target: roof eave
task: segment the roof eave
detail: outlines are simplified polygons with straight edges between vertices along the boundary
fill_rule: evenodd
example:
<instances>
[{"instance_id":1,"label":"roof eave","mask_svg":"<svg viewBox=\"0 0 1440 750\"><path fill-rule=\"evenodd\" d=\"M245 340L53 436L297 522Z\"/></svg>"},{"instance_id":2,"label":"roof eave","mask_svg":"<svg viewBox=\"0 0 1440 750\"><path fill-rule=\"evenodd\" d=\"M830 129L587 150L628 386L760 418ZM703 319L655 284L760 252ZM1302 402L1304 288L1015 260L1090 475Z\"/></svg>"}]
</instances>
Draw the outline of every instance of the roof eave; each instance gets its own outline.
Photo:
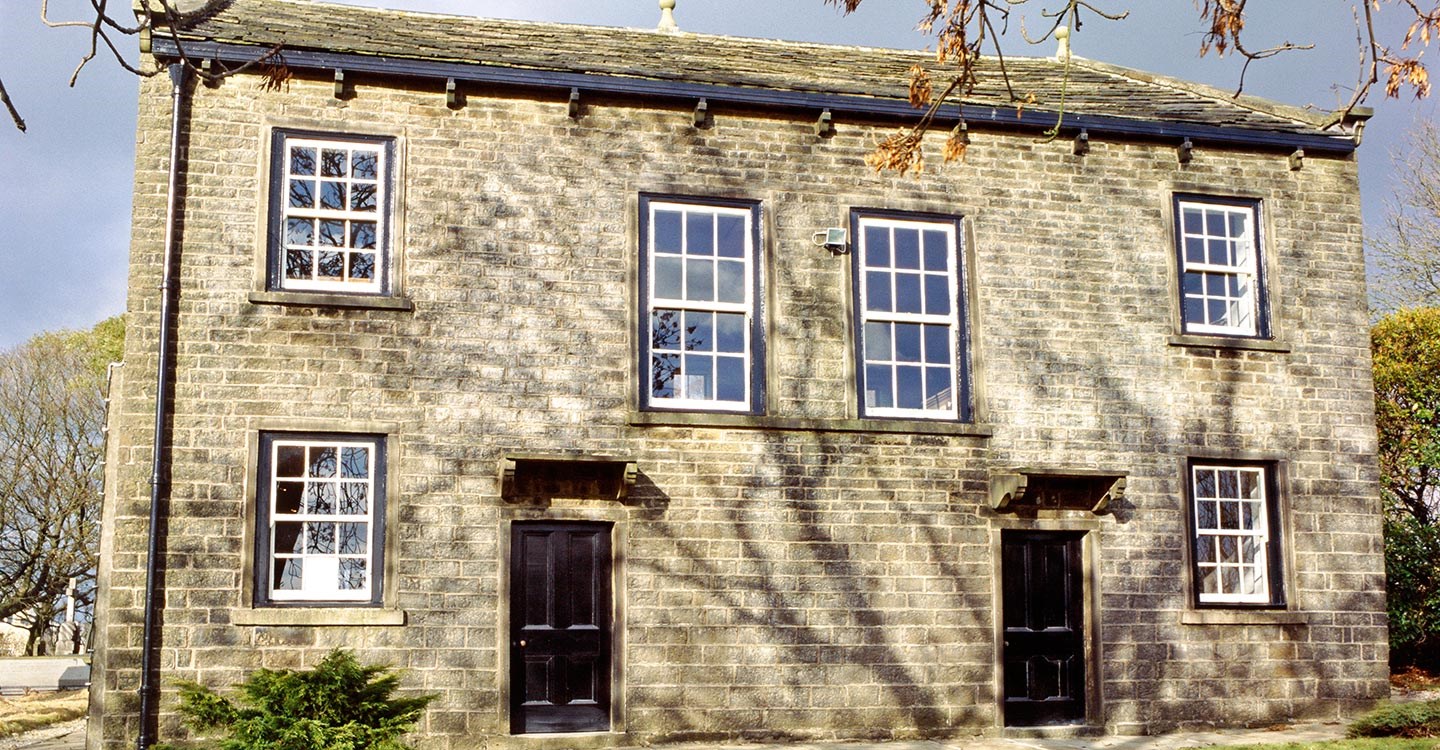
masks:
<instances>
[{"instance_id":1,"label":"roof eave","mask_svg":"<svg viewBox=\"0 0 1440 750\"><path fill-rule=\"evenodd\" d=\"M921 113L902 98L765 88L492 65L477 63L287 48L283 52L284 64L291 69L334 70L440 81L437 90L443 92L446 81L551 90L637 96L676 101L706 99L710 103L798 110L909 120L917 119ZM1062 120L1068 132L1089 130L1092 137L1105 134L1135 138L1186 140L1206 145L1342 154L1352 153L1358 144L1350 134L1322 135L1066 112ZM941 123L960 120L1026 130L1053 128L1061 115L1053 110L977 104L944 107L936 119ZM210 59L231 65L251 62L268 50L257 46L201 40L183 40L184 54L194 60ZM162 58L179 56L180 50L173 38L155 34L151 53Z\"/></svg>"}]
</instances>

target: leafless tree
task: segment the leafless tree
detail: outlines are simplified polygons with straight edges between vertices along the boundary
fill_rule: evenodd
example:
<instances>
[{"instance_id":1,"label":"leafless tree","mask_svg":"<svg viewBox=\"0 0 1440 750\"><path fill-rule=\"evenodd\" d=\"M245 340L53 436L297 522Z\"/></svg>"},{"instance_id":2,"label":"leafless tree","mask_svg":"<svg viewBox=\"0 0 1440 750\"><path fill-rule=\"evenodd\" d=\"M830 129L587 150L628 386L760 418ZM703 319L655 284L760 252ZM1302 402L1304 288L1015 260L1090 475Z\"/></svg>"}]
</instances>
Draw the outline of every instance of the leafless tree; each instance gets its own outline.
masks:
<instances>
[{"instance_id":1,"label":"leafless tree","mask_svg":"<svg viewBox=\"0 0 1440 750\"><path fill-rule=\"evenodd\" d=\"M1440 125L1427 121L1418 121L1409 135L1403 157L1395 156L1398 187L1380 229L1370 240L1369 249L1380 272L1372 284L1371 297L1378 308L1390 310L1415 307L1440 307Z\"/></svg>"},{"instance_id":2,"label":"leafless tree","mask_svg":"<svg viewBox=\"0 0 1440 750\"><path fill-rule=\"evenodd\" d=\"M278 47L257 55L255 59L235 67L216 66L204 69L188 56L178 35L180 31L225 9L234 0L134 0L134 8L129 1L112 3L108 0L89 0L90 8L82 18L52 19L48 0L39 0L41 19L46 26L53 28L81 28L89 34L89 46L72 73L69 85L74 86L82 70L97 56L110 56L116 64L135 75L146 77L158 74L160 70L140 67L127 60L122 48L130 45L123 39L153 33L165 34L175 41L181 62L200 78L212 82L258 65L263 67L268 79L282 79L289 74L282 65L270 64L279 52ZM16 128L24 132L27 126L17 107L6 92L4 81L0 78L0 105L4 106Z\"/></svg>"},{"instance_id":3,"label":"leafless tree","mask_svg":"<svg viewBox=\"0 0 1440 750\"><path fill-rule=\"evenodd\" d=\"M0 619L16 615L31 625L29 652L64 605L63 597L71 579L80 579L76 602L82 610L91 604L98 546L101 505L105 365L101 363L115 354L124 335L118 317L89 332L45 333L0 355Z\"/></svg>"},{"instance_id":4,"label":"leafless tree","mask_svg":"<svg viewBox=\"0 0 1440 750\"><path fill-rule=\"evenodd\" d=\"M1010 85L999 40L1008 32L1012 13L1031 0L919 0L927 8L920 20L919 29L936 37L936 63L951 66L944 74L947 82L936 96L935 72L917 64L910 70L910 98L913 106L926 109L917 125L905 128L881 142L866 161L877 171L923 169L921 142L941 104L971 96L982 74L1000 77L1015 104L1022 106L1032 102L1034 92L1016 92ZM1359 0L1355 13L1360 52L1360 68L1351 99L1341 110L1345 113L1364 102L1383 76L1385 95L1396 98L1407 88L1421 99L1430 92L1428 72L1420 57L1433 38L1440 37L1440 0ZM1288 42L1260 50L1246 43L1246 0L1195 0L1203 39L1198 53L1236 54L1246 60L1235 95L1244 91L1244 71L1252 62L1310 46ZM1121 21L1128 15L1115 0L1057 0L1058 10L1040 10L1041 34L1032 38L1022 27L1021 34L1032 45L1072 33L1088 20ZM1377 25L1380 13L1397 14L1411 21L1403 38L1387 45ZM962 122L953 129L942 150L945 162L963 158L970 138ZM855 11L864 0L824 0L847 13ZM996 64L982 67L982 54L993 51Z\"/></svg>"}]
</instances>

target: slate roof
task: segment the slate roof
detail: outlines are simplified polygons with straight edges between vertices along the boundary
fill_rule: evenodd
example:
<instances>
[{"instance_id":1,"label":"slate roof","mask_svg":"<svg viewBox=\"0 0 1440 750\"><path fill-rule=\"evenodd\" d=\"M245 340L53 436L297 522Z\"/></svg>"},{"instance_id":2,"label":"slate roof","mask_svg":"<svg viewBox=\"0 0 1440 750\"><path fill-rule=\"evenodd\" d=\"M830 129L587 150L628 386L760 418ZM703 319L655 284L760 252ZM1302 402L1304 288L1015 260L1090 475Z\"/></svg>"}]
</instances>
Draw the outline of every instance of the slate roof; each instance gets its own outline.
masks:
<instances>
[{"instance_id":1,"label":"slate roof","mask_svg":"<svg viewBox=\"0 0 1440 750\"><path fill-rule=\"evenodd\" d=\"M428 62L528 71L599 76L612 81L700 84L755 91L808 95L839 95L894 102L907 100L907 70L916 63L936 71L936 81L943 80L943 70L928 52L828 45L690 33L666 34L657 31L488 19L355 7L300 0L233 0L217 14L184 27L181 39L241 48L282 46L289 65L296 52L307 50L376 60ZM1175 123L1277 135L1281 140L1295 136L1350 142L1348 135L1324 128L1329 115L1251 97L1232 98L1228 93L1197 84L1072 57L1065 102L1066 113L1142 123ZM1026 110L1054 110L1065 66L1053 58L1007 58L1007 69L1016 93L1038 97ZM965 104L1014 112L1015 106L1001 84L993 60L987 59L981 85ZM168 32L155 31L157 42Z\"/></svg>"}]
</instances>

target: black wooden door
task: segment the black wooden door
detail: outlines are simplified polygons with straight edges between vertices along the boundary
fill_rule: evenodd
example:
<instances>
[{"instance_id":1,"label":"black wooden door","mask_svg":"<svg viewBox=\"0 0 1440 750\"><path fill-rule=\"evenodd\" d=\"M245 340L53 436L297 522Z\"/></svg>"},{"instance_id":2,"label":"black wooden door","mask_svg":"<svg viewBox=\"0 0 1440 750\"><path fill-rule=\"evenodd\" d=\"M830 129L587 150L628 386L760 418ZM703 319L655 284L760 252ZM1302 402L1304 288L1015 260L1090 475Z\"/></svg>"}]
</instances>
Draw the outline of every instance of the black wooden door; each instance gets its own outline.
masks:
<instances>
[{"instance_id":1,"label":"black wooden door","mask_svg":"<svg viewBox=\"0 0 1440 750\"><path fill-rule=\"evenodd\" d=\"M1002 532L1004 720L1006 726L1027 726L1082 722L1085 717L1085 671L1081 550L1082 532L1007 532Z\"/></svg>"},{"instance_id":2,"label":"black wooden door","mask_svg":"<svg viewBox=\"0 0 1440 750\"><path fill-rule=\"evenodd\" d=\"M511 568L511 730L515 733L603 731L610 728L611 630L611 546L609 525L573 523L516 523L512 527Z\"/></svg>"}]
</instances>

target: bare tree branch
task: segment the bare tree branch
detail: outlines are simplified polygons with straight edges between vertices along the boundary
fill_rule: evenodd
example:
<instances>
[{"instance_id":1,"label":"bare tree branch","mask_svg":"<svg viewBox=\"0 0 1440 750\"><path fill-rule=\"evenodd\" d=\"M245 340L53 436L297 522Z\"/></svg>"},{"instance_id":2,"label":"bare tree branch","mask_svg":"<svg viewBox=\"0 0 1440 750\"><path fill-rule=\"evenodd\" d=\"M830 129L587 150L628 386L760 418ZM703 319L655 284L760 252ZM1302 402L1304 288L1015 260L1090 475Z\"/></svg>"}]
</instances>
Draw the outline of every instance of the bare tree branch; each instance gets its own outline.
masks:
<instances>
[{"instance_id":1,"label":"bare tree branch","mask_svg":"<svg viewBox=\"0 0 1440 750\"><path fill-rule=\"evenodd\" d=\"M27 130L26 124L10 98L4 86L3 79L0 79L0 103L3 103L15 126L19 131L24 132Z\"/></svg>"}]
</instances>

